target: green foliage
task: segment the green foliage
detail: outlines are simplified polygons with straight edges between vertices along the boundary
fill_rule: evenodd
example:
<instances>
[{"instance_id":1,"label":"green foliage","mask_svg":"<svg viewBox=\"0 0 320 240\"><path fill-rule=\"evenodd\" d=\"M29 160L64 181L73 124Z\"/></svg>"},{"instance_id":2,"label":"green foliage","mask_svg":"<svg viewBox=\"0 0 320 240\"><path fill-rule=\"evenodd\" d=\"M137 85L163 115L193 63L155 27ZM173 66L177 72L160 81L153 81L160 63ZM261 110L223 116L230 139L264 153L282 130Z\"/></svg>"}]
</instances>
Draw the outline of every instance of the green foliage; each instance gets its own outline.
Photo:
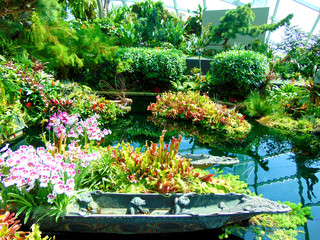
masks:
<instances>
[{"instance_id":1,"label":"green foliage","mask_svg":"<svg viewBox=\"0 0 320 240\"><path fill-rule=\"evenodd\" d=\"M139 43L140 37L140 33L137 28L137 24L133 21L131 19L128 21L123 21L121 25L116 29L116 32L118 36L118 42L120 45L127 46L133 46L137 44L138 41Z\"/></svg>"},{"instance_id":2,"label":"green foliage","mask_svg":"<svg viewBox=\"0 0 320 240\"><path fill-rule=\"evenodd\" d=\"M175 91L180 92L178 91L185 92L186 92L190 90L200 90L202 82L204 81L204 79L200 74L200 69L198 68L192 68L189 75L183 75L180 79L175 81L171 81L171 83Z\"/></svg>"},{"instance_id":3,"label":"green foliage","mask_svg":"<svg viewBox=\"0 0 320 240\"><path fill-rule=\"evenodd\" d=\"M110 101L97 95L88 87L76 84L63 84L55 79L44 71L46 64L33 60L32 64L28 65L10 62L3 62L0 66L0 94L1 98L0 103L0 142L5 140L17 130L17 115L22 122L29 127L36 125L40 126L44 122L55 112L62 111L66 111L69 113L76 113L85 118L90 117L96 114L100 115L101 122L106 123L116 120L116 118L128 112L128 109L124 108L123 104Z\"/></svg>"},{"instance_id":4,"label":"green foliage","mask_svg":"<svg viewBox=\"0 0 320 240\"><path fill-rule=\"evenodd\" d=\"M16 40L12 40L4 37L0 37L0 54L7 57L14 57L18 55L20 50L20 46L18 45Z\"/></svg>"},{"instance_id":5,"label":"green foliage","mask_svg":"<svg viewBox=\"0 0 320 240\"><path fill-rule=\"evenodd\" d=\"M165 20L163 32L165 32L165 34L163 34L164 40L165 41L170 43L177 48L179 48L179 47L185 38L184 37L185 28L186 26L183 21L181 17L180 19L170 19L166 21Z\"/></svg>"},{"instance_id":6,"label":"green foliage","mask_svg":"<svg viewBox=\"0 0 320 240\"><path fill-rule=\"evenodd\" d=\"M63 3L56 0L39 0L35 3L35 11L28 11L23 14L5 17L4 26L0 31L0 36L2 36L0 43L0 51L5 57L19 59L23 57L21 53L28 52L29 55L44 62L49 62L47 66L50 70L57 72L57 76L62 79L79 77L79 74L85 71L97 71L97 64L113 56L116 47L112 47L112 41L110 36L105 34L97 24L79 25L73 25L63 19L66 16L62 10ZM67 1L71 4L77 4L78 10L86 11L86 4L91 5L90 9L94 8L96 2L83 0L80 5L80 1ZM89 11L84 14L89 14Z\"/></svg>"},{"instance_id":7,"label":"green foliage","mask_svg":"<svg viewBox=\"0 0 320 240\"><path fill-rule=\"evenodd\" d=\"M48 106L50 99L55 98L57 95L58 88L51 76L47 74L43 71L45 64L34 61L31 67L19 63L5 62L2 66L0 71L1 80L6 88L6 92L12 97L7 98L9 103L12 104L7 109L7 114L9 114L12 109L16 109L15 113L19 116L21 116L21 111L24 111L24 122L31 125L38 123L46 117L46 113L49 109Z\"/></svg>"},{"instance_id":8,"label":"green foliage","mask_svg":"<svg viewBox=\"0 0 320 240\"><path fill-rule=\"evenodd\" d=\"M123 6L124 7L113 8L108 18L114 24L112 28L108 30L108 34L115 36L117 45L129 47L138 47L147 45L151 45L157 47L161 46L165 42L171 43L174 47L178 48L184 39L185 21L171 13L165 8L163 2L159 1L154 2L149 0L136 2L129 7Z\"/></svg>"},{"instance_id":9,"label":"green foliage","mask_svg":"<svg viewBox=\"0 0 320 240\"><path fill-rule=\"evenodd\" d=\"M220 239L227 238L229 233L235 232L241 236L249 230L254 232L256 239L266 239L264 238L275 240L279 239L288 240L293 240L297 238L298 232L297 228L305 225L308 219L312 219L311 211L311 207L303 207L301 203L296 204L289 202L283 202L287 205L293 210L289 212L282 214L263 214L253 217L249 221L249 227L237 225L238 224L224 228L225 234L220 235Z\"/></svg>"},{"instance_id":10,"label":"green foliage","mask_svg":"<svg viewBox=\"0 0 320 240\"><path fill-rule=\"evenodd\" d=\"M320 39L318 35L309 36L307 33L296 27L287 26L285 29L284 36L281 43L275 44L275 50L276 50L282 53L282 56L278 58L275 67L275 71L279 73L283 79L297 79L301 76L307 79L314 76L315 69L319 68L320 60L319 54L320 46Z\"/></svg>"},{"instance_id":11,"label":"green foliage","mask_svg":"<svg viewBox=\"0 0 320 240\"><path fill-rule=\"evenodd\" d=\"M248 114L250 117L259 118L273 114L274 111L279 107L279 103L273 101L269 98L257 91L252 91L247 98L244 103L245 110Z\"/></svg>"},{"instance_id":12,"label":"green foliage","mask_svg":"<svg viewBox=\"0 0 320 240\"><path fill-rule=\"evenodd\" d=\"M97 64L103 61L113 55L115 48L113 47L109 47L110 40L98 27L88 27L84 26L79 29L70 28L70 26L65 22L57 21L51 24L43 21L37 14L33 14L31 20L33 23L30 28L25 31L25 38L24 45L33 56L44 61L49 62L48 67L49 69L58 71L58 76L64 79L71 77L69 73L72 69L74 73L87 69L91 71L96 69Z\"/></svg>"},{"instance_id":13,"label":"green foliage","mask_svg":"<svg viewBox=\"0 0 320 240\"><path fill-rule=\"evenodd\" d=\"M189 16L186 22L186 31L188 35L190 34L194 34L199 37L200 37L202 29L202 19L203 13L206 9L205 7L204 10L200 4L198 4L198 8L196 11L192 11L192 12L194 15ZM189 10L188 12L190 12Z\"/></svg>"},{"instance_id":14,"label":"green foliage","mask_svg":"<svg viewBox=\"0 0 320 240\"><path fill-rule=\"evenodd\" d=\"M12 63L1 62L0 65L0 143L7 140L10 136L14 134L17 127L17 117L20 116L20 121L24 115L21 112L22 106L20 102L19 79L19 75Z\"/></svg>"},{"instance_id":15,"label":"green foliage","mask_svg":"<svg viewBox=\"0 0 320 240\"><path fill-rule=\"evenodd\" d=\"M227 135L239 135L248 133L252 126L244 119L244 115L240 114L234 109L227 109L225 105L220 105L215 103L207 96L191 91L185 93L181 92L176 93L167 92L157 97L156 103L152 103L148 106L148 110L152 111L153 115L169 118L178 119L189 120L196 124L204 125L208 130L219 131L229 134Z\"/></svg>"},{"instance_id":16,"label":"green foliage","mask_svg":"<svg viewBox=\"0 0 320 240\"><path fill-rule=\"evenodd\" d=\"M210 42L218 44L223 40L222 46L227 47L228 40L236 38L236 34L247 35L255 37L267 31L273 31L282 26L289 23L293 16L292 13L285 18L281 20L277 23L268 24L264 24L259 26L252 24L255 18L255 15L251 8L251 4L247 4L242 6L238 6L236 9L228 10L225 14L220 20L220 24L215 26L211 26L211 33Z\"/></svg>"},{"instance_id":17,"label":"green foliage","mask_svg":"<svg viewBox=\"0 0 320 240\"><path fill-rule=\"evenodd\" d=\"M300 118L307 113L307 110L310 104L309 92L305 89L303 87L295 85L292 81L292 83L284 84L279 87L275 87L269 92L270 96L273 100L274 101L279 102L280 106L280 110L284 115L288 115L292 117L294 119L296 119Z\"/></svg>"},{"instance_id":18,"label":"green foliage","mask_svg":"<svg viewBox=\"0 0 320 240\"><path fill-rule=\"evenodd\" d=\"M251 40L247 47L246 45L246 50L250 50L253 51L258 52L265 55L268 59L272 59L274 56L274 50L272 49L270 49L269 45L267 43L263 42L259 39L255 39L257 40L252 41Z\"/></svg>"},{"instance_id":19,"label":"green foliage","mask_svg":"<svg viewBox=\"0 0 320 240\"><path fill-rule=\"evenodd\" d=\"M210 25L209 25L202 27L201 33L198 37L196 34L190 34L186 36L185 35L186 40L182 42L182 43L179 47L179 49L183 50L186 54L193 56L199 56L200 53L203 56L208 56L210 57L214 55L218 52L216 49L213 49L205 48L209 45Z\"/></svg>"},{"instance_id":20,"label":"green foliage","mask_svg":"<svg viewBox=\"0 0 320 240\"><path fill-rule=\"evenodd\" d=\"M37 0L28 0L24 1L16 0L4 0L0 2L0 17L6 15L10 15L27 12L28 11L32 11L34 6L37 2Z\"/></svg>"},{"instance_id":21,"label":"green foliage","mask_svg":"<svg viewBox=\"0 0 320 240\"><path fill-rule=\"evenodd\" d=\"M208 88L209 92L216 94L222 98L229 98L231 97L243 99L253 90L261 86L269 69L267 57L257 52L241 50L232 50L230 51L220 53L214 56L211 62L211 69L210 67L211 79L206 84Z\"/></svg>"},{"instance_id":22,"label":"green foliage","mask_svg":"<svg viewBox=\"0 0 320 240\"><path fill-rule=\"evenodd\" d=\"M257 114L257 109L266 110L259 121L261 123L268 126L278 128L285 132L293 134L296 133L302 133L317 134L320 130L320 114L318 106L316 102L312 102L313 99L310 94L308 85L304 86L299 86L291 83L289 84L284 84L279 87L276 86L266 92L266 94L262 97L257 94L256 96L249 97L246 102L248 110L253 114ZM270 104L272 111L265 109L268 104ZM263 102L258 102L260 97Z\"/></svg>"},{"instance_id":23,"label":"green foliage","mask_svg":"<svg viewBox=\"0 0 320 240\"><path fill-rule=\"evenodd\" d=\"M170 81L174 81L180 78L186 68L186 64L185 57L182 52L177 50L171 49L166 50L162 49L138 48L119 48L117 54L118 60L118 64L128 63L123 74L126 78L126 83L131 84L137 80L140 88L145 89L152 89L155 87L161 87L165 85ZM112 70L115 71L115 68Z\"/></svg>"},{"instance_id":24,"label":"green foliage","mask_svg":"<svg viewBox=\"0 0 320 240\"><path fill-rule=\"evenodd\" d=\"M154 39L158 33L159 29L163 29L163 24L172 17L164 6L164 2L158 1L154 2L150 0L140 2L136 2L130 7L131 11L134 15L137 22L137 29L141 38L141 42L146 42Z\"/></svg>"},{"instance_id":25,"label":"green foliage","mask_svg":"<svg viewBox=\"0 0 320 240\"><path fill-rule=\"evenodd\" d=\"M119 116L122 116L129 111L120 103L113 102L102 97L93 92L91 88L84 86L76 84L66 84L64 87L65 99L72 103L70 109L61 108L63 102L59 99L52 103L51 108L55 105L58 109L66 111L73 114L78 114L85 119L91 117L96 114L100 115L99 121L105 124L115 121Z\"/></svg>"},{"instance_id":26,"label":"green foliage","mask_svg":"<svg viewBox=\"0 0 320 240\"><path fill-rule=\"evenodd\" d=\"M97 1L85 0L68 0L70 1L66 1L66 2L71 9L71 11L75 18L83 20L91 20L95 18L96 16Z\"/></svg>"}]
</instances>

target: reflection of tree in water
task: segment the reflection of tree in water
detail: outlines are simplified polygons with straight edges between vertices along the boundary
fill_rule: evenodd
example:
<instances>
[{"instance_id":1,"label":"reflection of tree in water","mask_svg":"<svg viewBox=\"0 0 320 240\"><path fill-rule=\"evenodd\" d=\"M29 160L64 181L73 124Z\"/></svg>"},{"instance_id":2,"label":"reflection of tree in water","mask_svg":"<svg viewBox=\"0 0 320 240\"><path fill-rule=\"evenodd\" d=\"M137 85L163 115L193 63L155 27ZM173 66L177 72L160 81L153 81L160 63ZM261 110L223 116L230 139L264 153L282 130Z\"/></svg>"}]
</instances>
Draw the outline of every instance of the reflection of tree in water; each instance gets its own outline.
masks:
<instances>
[{"instance_id":1,"label":"reflection of tree in water","mask_svg":"<svg viewBox=\"0 0 320 240\"><path fill-rule=\"evenodd\" d=\"M291 138L292 144L293 146L291 150L297 154L306 156L312 158L319 158L320 156L320 150L319 152L320 146L320 136L309 134L293 134Z\"/></svg>"},{"instance_id":2,"label":"reflection of tree in water","mask_svg":"<svg viewBox=\"0 0 320 240\"><path fill-rule=\"evenodd\" d=\"M129 114L129 115L117 119L117 121L109 125L112 132L112 134L106 137L105 141L105 145L118 143L123 141L126 142L133 143L133 142L142 147L145 143L146 140L151 141L158 141L161 134L161 130L153 125L155 124L150 124L145 120L145 116L136 114L134 115Z\"/></svg>"},{"instance_id":3,"label":"reflection of tree in water","mask_svg":"<svg viewBox=\"0 0 320 240\"><path fill-rule=\"evenodd\" d=\"M315 160L305 156L296 154L293 158L297 166L297 176L300 182L301 178L305 179L307 187L308 187L307 192L307 196L310 201L312 201L312 197L316 198L316 197L314 193L314 185L318 183L319 181L318 177L315 175L320 171L320 167L311 167L314 165L320 165L320 164L319 160ZM300 185L300 193L301 195L303 191L303 187L301 183ZM303 199L303 196L300 198Z\"/></svg>"},{"instance_id":4,"label":"reflection of tree in water","mask_svg":"<svg viewBox=\"0 0 320 240\"><path fill-rule=\"evenodd\" d=\"M108 126L112 130L112 134L106 137L105 145L112 144L124 141L125 142L134 143L136 145L141 147L145 145L146 141L151 142L158 142L164 128L166 130L165 126L161 126L155 125L155 123L151 121L147 121L147 114L129 114L117 120L117 121ZM173 129L165 134L165 142L167 143L171 142L172 137L178 137L180 133L179 130Z\"/></svg>"}]
</instances>

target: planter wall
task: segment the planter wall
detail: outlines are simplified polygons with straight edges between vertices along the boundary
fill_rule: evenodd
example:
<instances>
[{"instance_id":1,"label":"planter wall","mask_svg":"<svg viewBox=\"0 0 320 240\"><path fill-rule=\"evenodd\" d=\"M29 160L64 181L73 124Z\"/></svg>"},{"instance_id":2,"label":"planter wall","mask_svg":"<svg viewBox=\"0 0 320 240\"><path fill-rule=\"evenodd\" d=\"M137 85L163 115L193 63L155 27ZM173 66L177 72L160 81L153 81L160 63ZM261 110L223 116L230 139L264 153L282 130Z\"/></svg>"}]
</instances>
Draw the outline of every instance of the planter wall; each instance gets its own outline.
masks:
<instances>
[{"instance_id":1,"label":"planter wall","mask_svg":"<svg viewBox=\"0 0 320 240\"><path fill-rule=\"evenodd\" d=\"M201 64L201 70L203 75L206 75L210 68L210 62L213 60L210 58L206 58L202 57L200 58ZM187 66L187 70L189 71L193 68L199 68L199 57L188 57L187 59L186 57Z\"/></svg>"}]
</instances>

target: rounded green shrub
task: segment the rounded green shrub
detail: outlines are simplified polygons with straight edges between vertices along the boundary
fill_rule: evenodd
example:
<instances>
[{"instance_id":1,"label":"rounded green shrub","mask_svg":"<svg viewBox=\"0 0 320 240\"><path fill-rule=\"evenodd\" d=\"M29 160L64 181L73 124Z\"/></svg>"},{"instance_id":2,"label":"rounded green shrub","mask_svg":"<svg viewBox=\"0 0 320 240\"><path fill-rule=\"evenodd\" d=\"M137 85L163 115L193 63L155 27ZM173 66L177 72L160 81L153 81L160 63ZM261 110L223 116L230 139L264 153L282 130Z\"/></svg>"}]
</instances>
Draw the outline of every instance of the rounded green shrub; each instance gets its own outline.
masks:
<instances>
[{"instance_id":1,"label":"rounded green shrub","mask_svg":"<svg viewBox=\"0 0 320 240\"><path fill-rule=\"evenodd\" d=\"M131 80L138 80L140 87L146 88L151 87L161 87L167 85L172 81L175 81L180 78L186 69L186 57L181 51L173 49L141 48L127 47L129 48L119 48L117 54L118 60L121 62L125 62L129 63L126 68L126 73Z\"/></svg>"},{"instance_id":2,"label":"rounded green shrub","mask_svg":"<svg viewBox=\"0 0 320 240\"><path fill-rule=\"evenodd\" d=\"M265 74L269 71L269 66L267 57L257 52L246 50L232 50L220 53L214 56L211 62L211 67L210 69L211 77L207 84L210 93L214 93L219 97L230 99L230 98L241 99L245 98L252 90L258 88L263 83Z\"/></svg>"}]
</instances>

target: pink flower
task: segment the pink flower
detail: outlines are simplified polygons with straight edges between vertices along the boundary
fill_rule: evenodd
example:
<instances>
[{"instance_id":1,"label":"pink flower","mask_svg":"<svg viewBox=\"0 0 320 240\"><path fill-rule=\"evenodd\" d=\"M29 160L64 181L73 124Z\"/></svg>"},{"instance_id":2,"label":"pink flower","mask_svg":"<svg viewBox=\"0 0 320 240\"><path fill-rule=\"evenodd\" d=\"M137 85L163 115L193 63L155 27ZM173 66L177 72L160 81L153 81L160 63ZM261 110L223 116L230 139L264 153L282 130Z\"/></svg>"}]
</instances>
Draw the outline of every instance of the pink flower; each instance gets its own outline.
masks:
<instances>
[{"instance_id":1,"label":"pink flower","mask_svg":"<svg viewBox=\"0 0 320 240\"><path fill-rule=\"evenodd\" d=\"M48 194L47 198L47 202L50 204L52 204L53 203L55 198L56 198L55 195L51 194Z\"/></svg>"}]
</instances>

